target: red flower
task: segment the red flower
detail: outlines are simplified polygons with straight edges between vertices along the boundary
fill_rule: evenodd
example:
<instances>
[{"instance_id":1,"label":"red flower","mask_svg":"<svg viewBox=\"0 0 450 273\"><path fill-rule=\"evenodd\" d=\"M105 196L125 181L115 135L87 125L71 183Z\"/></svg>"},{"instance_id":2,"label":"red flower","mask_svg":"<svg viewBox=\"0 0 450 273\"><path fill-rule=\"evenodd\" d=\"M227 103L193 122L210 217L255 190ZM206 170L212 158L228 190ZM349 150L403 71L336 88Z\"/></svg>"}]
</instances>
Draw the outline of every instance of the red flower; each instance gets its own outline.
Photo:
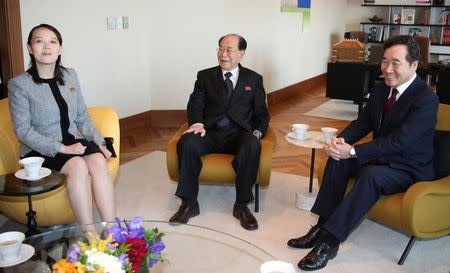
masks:
<instances>
[{"instance_id":1,"label":"red flower","mask_svg":"<svg viewBox=\"0 0 450 273\"><path fill-rule=\"evenodd\" d=\"M136 272L139 270L141 263L147 252L146 245L146 241L142 239L138 238L128 238L125 242L125 244L129 245L128 257L132 265L132 269Z\"/></svg>"}]
</instances>

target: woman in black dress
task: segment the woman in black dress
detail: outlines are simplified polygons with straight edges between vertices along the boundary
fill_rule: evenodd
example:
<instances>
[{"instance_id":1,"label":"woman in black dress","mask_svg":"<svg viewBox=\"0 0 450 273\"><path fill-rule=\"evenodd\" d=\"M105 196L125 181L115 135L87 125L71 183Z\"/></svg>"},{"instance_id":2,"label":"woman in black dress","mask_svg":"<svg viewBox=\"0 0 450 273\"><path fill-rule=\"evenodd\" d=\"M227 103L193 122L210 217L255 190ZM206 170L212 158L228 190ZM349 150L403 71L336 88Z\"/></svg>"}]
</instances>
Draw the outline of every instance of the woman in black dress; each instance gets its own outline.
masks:
<instances>
[{"instance_id":1,"label":"woman in black dress","mask_svg":"<svg viewBox=\"0 0 450 273\"><path fill-rule=\"evenodd\" d=\"M62 39L57 29L47 24L42 24L33 28L28 37L27 47L31 58L30 68L23 74L16 77L8 82L10 109L15 131L20 143L20 157L39 156L45 158L43 166L63 173L66 177L68 198L79 224L88 224L93 223L92 201L94 199L103 221L115 221L115 208L114 185L107 166L107 160L112 155L105 146L104 139L98 134L89 117L81 92L77 74L73 69L64 67L60 64ZM92 179L90 183L89 175Z\"/></svg>"}]
</instances>

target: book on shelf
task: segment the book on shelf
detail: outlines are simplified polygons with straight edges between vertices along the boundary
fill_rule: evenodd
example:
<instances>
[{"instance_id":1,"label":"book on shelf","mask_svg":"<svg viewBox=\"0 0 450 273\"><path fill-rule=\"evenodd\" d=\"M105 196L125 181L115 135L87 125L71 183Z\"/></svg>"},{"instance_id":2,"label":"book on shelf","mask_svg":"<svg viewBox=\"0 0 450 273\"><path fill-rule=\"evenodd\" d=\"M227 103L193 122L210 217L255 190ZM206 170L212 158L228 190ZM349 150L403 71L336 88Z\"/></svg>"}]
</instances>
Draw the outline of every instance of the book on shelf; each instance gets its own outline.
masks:
<instances>
[{"instance_id":1,"label":"book on shelf","mask_svg":"<svg viewBox=\"0 0 450 273\"><path fill-rule=\"evenodd\" d=\"M401 24L401 15L402 14L396 13L393 14L392 23L397 24Z\"/></svg>"},{"instance_id":2,"label":"book on shelf","mask_svg":"<svg viewBox=\"0 0 450 273\"><path fill-rule=\"evenodd\" d=\"M384 34L385 28L386 27L382 26L379 29L379 31L377 31L376 36L376 41L381 42L383 41Z\"/></svg>"},{"instance_id":3,"label":"book on shelf","mask_svg":"<svg viewBox=\"0 0 450 273\"><path fill-rule=\"evenodd\" d=\"M390 26L389 37L391 36L395 36L400 35L400 26Z\"/></svg>"},{"instance_id":4,"label":"book on shelf","mask_svg":"<svg viewBox=\"0 0 450 273\"><path fill-rule=\"evenodd\" d=\"M388 26L383 26L383 36L382 41L384 41L388 39L389 37L389 31Z\"/></svg>"},{"instance_id":5,"label":"book on shelf","mask_svg":"<svg viewBox=\"0 0 450 273\"><path fill-rule=\"evenodd\" d=\"M450 44L450 27L444 27L442 31L442 39L441 43L444 44Z\"/></svg>"},{"instance_id":6,"label":"book on shelf","mask_svg":"<svg viewBox=\"0 0 450 273\"><path fill-rule=\"evenodd\" d=\"M428 25L430 22L430 11L429 9L425 9L424 11L423 18L423 23L424 25Z\"/></svg>"},{"instance_id":7,"label":"book on shelf","mask_svg":"<svg viewBox=\"0 0 450 273\"><path fill-rule=\"evenodd\" d=\"M429 0L416 0L416 4L431 4L431 1Z\"/></svg>"},{"instance_id":8,"label":"book on shelf","mask_svg":"<svg viewBox=\"0 0 450 273\"><path fill-rule=\"evenodd\" d=\"M407 8L403 8L405 9L402 9L401 19L401 23L404 24L414 24L415 14L415 9L411 8L413 9Z\"/></svg>"},{"instance_id":9,"label":"book on shelf","mask_svg":"<svg viewBox=\"0 0 450 273\"><path fill-rule=\"evenodd\" d=\"M448 19L450 11L450 10L446 9L445 9L443 10L442 10L440 14L441 22L442 25L447 25L448 23Z\"/></svg>"}]
</instances>

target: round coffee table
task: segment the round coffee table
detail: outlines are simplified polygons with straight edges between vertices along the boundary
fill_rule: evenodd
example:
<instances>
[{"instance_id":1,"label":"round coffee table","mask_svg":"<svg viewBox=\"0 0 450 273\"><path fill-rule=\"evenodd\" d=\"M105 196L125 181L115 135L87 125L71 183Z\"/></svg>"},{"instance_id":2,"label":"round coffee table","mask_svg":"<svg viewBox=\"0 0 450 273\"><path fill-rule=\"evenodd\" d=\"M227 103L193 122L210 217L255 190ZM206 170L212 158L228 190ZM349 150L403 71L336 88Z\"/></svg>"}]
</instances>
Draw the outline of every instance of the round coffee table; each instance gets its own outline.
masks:
<instances>
[{"instance_id":1,"label":"round coffee table","mask_svg":"<svg viewBox=\"0 0 450 273\"><path fill-rule=\"evenodd\" d=\"M26 213L27 219L27 226L28 230L25 234L28 236L39 233L35 217L36 213L32 208L32 196L48 192L58 188L65 184L65 176L56 171L52 171L50 175L35 181L30 181L21 179L16 177L14 173L9 174L0 176L0 195L9 196L27 196L28 202L28 212Z\"/></svg>"},{"instance_id":2,"label":"round coffee table","mask_svg":"<svg viewBox=\"0 0 450 273\"><path fill-rule=\"evenodd\" d=\"M151 229L156 228L165 234L163 241L167 247L162 251L166 261L156 265L152 268L151 273L175 273L184 272L207 273L240 273L259 272L260 267L264 262L275 259L272 255L255 245L230 234L209 228L186 224L174 225L164 221L144 221L145 228ZM64 254L67 250L64 242L75 243L82 235L82 226L73 225L32 236L26 239L24 243L31 245L35 248L36 254L33 258L19 265L9 268L14 272L23 272L29 268L39 268L35 273L50 272L49 267L46 263L51 260L58 260L62 257L53 256L48 249L56 247L60 245ZM104 227L100 224L94 224L96 230L101 231Z\"/></svg>"}]
</instances>

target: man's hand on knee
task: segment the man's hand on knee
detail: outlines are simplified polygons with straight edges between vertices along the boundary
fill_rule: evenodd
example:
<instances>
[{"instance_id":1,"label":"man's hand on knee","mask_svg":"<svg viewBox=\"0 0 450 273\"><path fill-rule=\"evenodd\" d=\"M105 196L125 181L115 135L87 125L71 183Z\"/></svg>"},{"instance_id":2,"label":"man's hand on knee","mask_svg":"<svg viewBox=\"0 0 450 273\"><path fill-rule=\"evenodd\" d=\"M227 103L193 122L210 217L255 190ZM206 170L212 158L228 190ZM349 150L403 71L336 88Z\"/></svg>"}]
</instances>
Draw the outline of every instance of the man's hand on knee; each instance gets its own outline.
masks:
<instances>
[{"instance_id":1,"label":"man's hand on knee","mask_svg":"<svg viewBox=\"0 0 450 273\"><path fill-rule=\"evenodd\" d=\"M195 123L182 133L184 134L189 133L200 134L201 137L204 137L206 133L206 130L204 129L204 125L200 123Z\"/></svg>"}]
</instances>

